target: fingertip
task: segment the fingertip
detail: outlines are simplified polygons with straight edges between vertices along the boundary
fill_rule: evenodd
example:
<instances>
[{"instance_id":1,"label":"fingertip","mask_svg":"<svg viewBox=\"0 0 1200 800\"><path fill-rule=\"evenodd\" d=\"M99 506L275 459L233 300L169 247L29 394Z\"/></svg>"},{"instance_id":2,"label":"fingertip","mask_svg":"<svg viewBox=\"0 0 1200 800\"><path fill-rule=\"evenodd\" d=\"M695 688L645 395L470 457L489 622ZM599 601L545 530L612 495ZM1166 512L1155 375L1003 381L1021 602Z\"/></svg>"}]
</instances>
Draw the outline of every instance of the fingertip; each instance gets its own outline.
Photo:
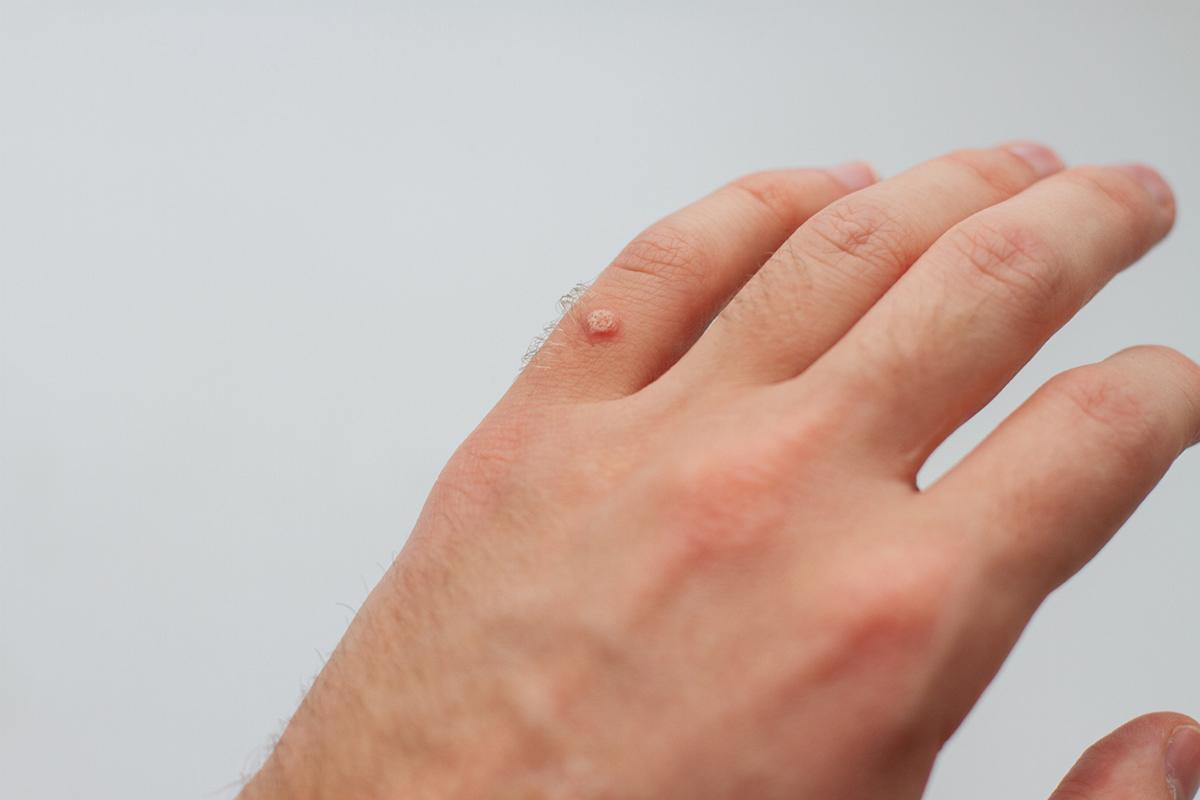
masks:
<instances>
[{"instance_id":1,"label":"fingertip","mask_svg":"<svg viewBox=\"0 0 1200 800\"><path fill-rule=\"evenodd\" d=\"M1088 748L1061 783L1051 799L1119 800L1130 796L1150 800L1191 800L1200 782L1200 726L1189 716L1172 712L1159 712L1144 715L1124 724Z\"/></svg>"},{"instance_id":2,"label":"fingertip","mask_svg":"<svg viewBox=\"0 0 1200 800\"><path fill-rule=\"evenodd\" d=\"M1173 212L1175 203L1173 193L1169 185L1157 171L1143 164L1134 163L1113 164L1113 168L1132 176L1154 198L1156 202L1164 211Z\"/></svg>"},{"instance_id":3,"label":"fingertip","mask_svg":"<svg viewBox=\"0 0 1200 800\"><path fill-rule=\"evenodd\" d=\"M1165 767L1167 780L1175 800L1190 800L1195 796L1200 785L1200 728L1193 724L1179 726L1174 729L1168 742L1165 754Z\"/></svg>"},{"instance_id":4,"label":"fingertip","mask_svg":"<svg viewBox=\"0 0 1200 800\"><path fill-rule=\"evenodd\" d=\"M1191 424L1184 426L1185 436L1184 449L1200 443L1200 364L1179 351L1163 345L1137 345L1125 348L1106 358L1103 362L1118 365L1125 362L1128 367L1139 370L1144 379L1155 371L1165 371L1170 377L1170 384L1180 392L1181 402L1187 403L1191 410L1189 417Z\"/></svg>"},{"instance_id":5,"label":"fingertip","mask_svg":"<svg viewBox=\"0 0 1200 800\"><path fill-rule=\"evenodd\" d=\"M1025 161L1033 170L1036 176L1040 179L1062 171L1067 167L1060 157L1050 148L1040 143L1029 141L1015 141L1002 146L1002 148Z\"/></svg>"},{"instance_id":6,"label":"fingertip","mask_svg":"<svg viewBox=\"0 0 1200 800\"><path fill-rule=\"evenodd\" d=\"M842 184L851 192L867 187L879 181L881 177L872 165L864 161L853 161L827 168L825 172Z\"/></svg>"}]
</instances>

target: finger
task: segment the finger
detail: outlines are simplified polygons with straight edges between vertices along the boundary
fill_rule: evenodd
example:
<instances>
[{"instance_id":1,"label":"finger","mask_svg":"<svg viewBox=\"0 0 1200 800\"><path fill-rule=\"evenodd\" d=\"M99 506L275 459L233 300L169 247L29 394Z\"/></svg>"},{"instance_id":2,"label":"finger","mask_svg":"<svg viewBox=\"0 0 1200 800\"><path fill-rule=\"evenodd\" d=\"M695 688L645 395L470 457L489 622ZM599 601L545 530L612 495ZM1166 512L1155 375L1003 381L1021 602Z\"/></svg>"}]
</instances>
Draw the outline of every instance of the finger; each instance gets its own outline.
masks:
<instances>
[{"instance_id":1,"label":"finger","mask_svg":"<svg viewBox=\"0 0 1200 800\"><path fill-rule=\"evenodd\" d=\"M853 163L826 170L783 170L755 174L741 179L653 225L637 237L574 303L531 361L521 378L536 383L539 390L578 400L601 399L633 393L657 378L687 350L725 303L797 227L823 206L877 179L867 164Z\"/></svg>"},{"instance_id":2,"label":"finger","mask_svg":"<svg viewBox=\"0 0 1200 800\"><path fill-rule=\"evenodd\" d=\"M1020 626L1046 595L1086 563L1130 515L1181 452L1200 438L1200 367L1168 347L1140 347L1123 351L1100 363L1071 370L1051 379L962 461L929 488L923 497L944 516L980 557L986 574L1013 594Z\"/></svg>"},{"instance_id":3,"label":"finger","mask_svg":"<svg viewBox=\"0 0 1200 800\"><path fill-rule=\"evenodd\" d=\"M1165 712L1143 715L1125 724L1091 746L1076 763L1051 796L1050 800L1192 800L1200 783L1200 724L1185 715Z\"/></svg>"},{"instance_id":4,"label":"finger","mask_svg":"<svg viewBox=\"0 0 1200 800\"><path fill-rule=\"evenodd\" d=\"M1037 349L1114 275L1140 257L1169 231L1175 213L1169 189L1155 173L1144 167L1123 169L1088 167L1063 172L998 205L975 214L942 237L804 379L832 383L868 400L858 421L864 428L850 437L896 463L903 474L911 479L935 446L994 396Z\"/></svg>"},{"instance_id":5,"label":"finger","mask_svg":"<svg viewBox=\"0 0 1200 800\"><path fill-rule=\"evenodd\" d=\"M830 205L802 226L737 295L675 371L684 382L708 384L715 380L736 384L763 384L796 376L837 341L858 320L935 240L960 220L1020 192L1040 178L1063 169L1055 154L1040 145L1024 143L996 149L964 151L932 160Z\"/></svg>"}]
</instances>

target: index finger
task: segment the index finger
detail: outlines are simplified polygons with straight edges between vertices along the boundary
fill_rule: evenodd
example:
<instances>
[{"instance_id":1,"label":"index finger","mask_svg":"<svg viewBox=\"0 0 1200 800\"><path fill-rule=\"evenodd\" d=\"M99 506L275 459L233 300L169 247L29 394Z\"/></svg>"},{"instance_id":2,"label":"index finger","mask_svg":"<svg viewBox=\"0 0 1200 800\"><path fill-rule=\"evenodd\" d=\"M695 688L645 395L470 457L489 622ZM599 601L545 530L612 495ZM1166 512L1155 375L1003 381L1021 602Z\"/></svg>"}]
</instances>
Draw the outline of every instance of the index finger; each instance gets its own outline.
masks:
<instances>
[{"instance_id":1,"label":"index finger","mask_svg":"<svg viewBox=\"0 0 1200 800\"><path fill-rule=\"evenodd\" d=\"M976 549L991 570L1019 576L1023 604L1031 614L1044 597L1086 563L1109 539L1157 483L1180 452L1200 439L1200 367L1175 351L1160 347L1137 347L1119 353L1100 363L1077 368L1055 377L1032 396L966 458L925 491L923 499L954 519L956 533L977 543Z\"/></svg>"}]
</instances>

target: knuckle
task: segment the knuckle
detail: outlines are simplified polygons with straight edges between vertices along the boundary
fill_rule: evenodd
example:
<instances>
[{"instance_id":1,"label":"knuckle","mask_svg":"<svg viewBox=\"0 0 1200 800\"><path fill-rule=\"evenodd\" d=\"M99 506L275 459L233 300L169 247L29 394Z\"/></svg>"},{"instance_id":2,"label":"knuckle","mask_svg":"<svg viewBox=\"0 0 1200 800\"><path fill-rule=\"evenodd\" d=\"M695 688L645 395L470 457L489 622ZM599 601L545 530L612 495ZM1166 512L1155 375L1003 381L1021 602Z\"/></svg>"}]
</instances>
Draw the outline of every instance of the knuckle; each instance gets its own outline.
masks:
<instances>
[{"instance_id":1,"label":"knuckle","mask_svg":"<svg viewBox=\"0 0 1200 800\"><path fill-rule=\"evenodd\" d=\"M971 612L977 602L978 583L967 553L938 536L918 542L906 537L903 541L876 538L868 560L859 546L838 556L833 576L812 589L839 602L819 619L812 669L813 680L823 682L844 681L859 688L860 698L877 713L875 720L881 730L908 735L939 736L942 725L940 715L930 718L927 706L917 700L942 670L937 653L945 642L954 640L966 625L975 624Z\"/></svg>"},{"instance_id":2,"label":"knuckle","mask_svg":"<svg viewBox=\"0 0 1200 800\"><path fill-rule=\"evenodd\" d=\"M917 255L914 251L914 238L900 211L876 200L851 195L833 204L814 216L808 223L806 240L790 248L790 252L809 251L826 265L852 269L864 273L881 271L892 275L904 270Z\"/></svg>"},{"instance_id":3,"label":"knuckle","mask_svg":"<svg viewBox=\"0 0 1200 800\"><path fill-rule=\"evenodd\" d=\"M1160 345L1140 345L1123 350L1118 356L1131 357L1157 362L1170 385L1175 399L1173 405L1182 416L1182 432L1184 439L1180 447L1186 447L1200 440L1200 365L1187 356L1172 348Z\"/></svg>"},{"instance_id":4,"label":"knuckle","mask_svg":"<svg viewBox=\"0 0 1200 800\"><path fill-rule=\"evenodd\" d=\"M670 477L666 494L673 499L675 522L668 534L683 561L691 564L713 561L726 561L768 546L778 533L785 510L778 488L779 476L786 473L772 466L775 459L762 448L742 448L712 451L678 466Z\"/></svg>"},{"instance_id":5,"label":"knuckle","mask_svg":"<svg viewBox=\"0 0 1200 800\"><path fill-rule=\"evenodd\" d=\"M747 196L755 203L764 208L785 227L790 230L794 230L801 225L805 203L796 181L777 171L769 171L750 174L730 183L727 188Z\"/></svg>"},{"instance_id":6,"label":"knuckle","mask_svg":"<svg viewBox=\"0 0 1200 800\"><path fill-rule=\"evenodd\" d=\"M1019 192L1029 184L1029 169L1019 157L996 149L972 149L954 152L945 157L948 162L966 171L975 179L1001 197L1008 197Z\"/></svg>"},{"instance_id":7,"label":"knuckle","mask_svg":"<svg viewBox=\"0 0 1200 800\"><path fill-rule=\"evenodd\" d=\"M979 219L954 228L942 240L956 261L969 269L969 279L980 280L1011 296L1019 307L1037 312L1056 305L1065 295L1067 275L1060 265L1060 259L1046 240L1026 227L1008 221Z\"/></svg>"},{"instance_id":8,"label":"knuckle","mask_svg":"<svg viewBox=\"0 0 1200 800\"><path fill-rule=\"evenodd\" d=\"M1127 456L1133 456L1158 429L1153 408L1149 400L1131 377L1105 363L1100 363L1078 368L1058 376L1046 385L1047 390L1069 406L1069 412L1085 421L1105 438L1108 446Z\"/></svg>"},{"instance_id":9,"label":"knuckle","mask_svg":"<svg viewBox=\"0 0 1200 800\"><path fill-rule=\"evenodd\" d=\"M670 281L684 280L690 282L701 282L713 269L712 246L702 234L688 227L664 220L643 231L625 248L611 265L619 271Z\"/></svg>"},{"instance_id":10,"label":"knuckle","mask_svg":"<svg viewBox=\"0 0 1200 800\"><path fill-rule=\"evenodd\" d=\"M907 557L903 565L888 564L891 574L879 576L862 605L864 630L876 630L889 638L907 639L913 635L919 635L928 630L941 615L949 588L949 575L941 560L915 552Z\"/></svg>"},{"instance_id":11,"label":"knuckle","mask_svg":"<svg viewBox=\"0 0 1200 800\"><path fill-rule=\"evenodd\" d=\"M854 664L905 659L923 651L928 643L948 621L955 605L961 571L953 554L930 552L925 548L906 548L866 564L854 564L855 576L837 590L845 600L836 627L840 632L831 651L830 667L836 671L851 670Z\"/></svg>"}]
</instances>

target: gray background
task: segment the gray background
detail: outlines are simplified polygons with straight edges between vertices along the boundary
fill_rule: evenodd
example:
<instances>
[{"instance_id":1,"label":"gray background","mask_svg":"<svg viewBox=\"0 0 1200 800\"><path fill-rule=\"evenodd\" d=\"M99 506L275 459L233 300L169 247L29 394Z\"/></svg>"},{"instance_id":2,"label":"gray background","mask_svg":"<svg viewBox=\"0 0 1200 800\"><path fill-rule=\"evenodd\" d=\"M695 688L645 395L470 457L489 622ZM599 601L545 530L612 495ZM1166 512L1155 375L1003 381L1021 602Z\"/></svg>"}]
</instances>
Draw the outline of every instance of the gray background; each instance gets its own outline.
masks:
<instances>
[{"instance_id":1,"label":"gray background","mask_svg":"<svg viewBox=\"0 0 1200 800\"><path fill-rule=\"evenodd\" d=\"M1200 6L1186 3L839 3L436 5L344 3L0 4L0 796L7 798L227 798L256 763L406 535L441 464L508 385L559 295L592 276L643 226L743 172L868 157L887 175L953 148L1028 136L1054 144L1070 163L1140 159L1158 166L1177 188L1180 221L1168 241L1114 283L1055 339L1003 395L936 454L925 479L946 468L1049 375L1137 342L1164 342L1200 358L1200 159ZM1110 547L1040 611L1001 675L938 762L929 798L1044 798L1085 746L1131 716L1162 708L1200 714L1200 589L1197 584L1200 459L1187 453Z\"/></svg>"}]
</instances>

